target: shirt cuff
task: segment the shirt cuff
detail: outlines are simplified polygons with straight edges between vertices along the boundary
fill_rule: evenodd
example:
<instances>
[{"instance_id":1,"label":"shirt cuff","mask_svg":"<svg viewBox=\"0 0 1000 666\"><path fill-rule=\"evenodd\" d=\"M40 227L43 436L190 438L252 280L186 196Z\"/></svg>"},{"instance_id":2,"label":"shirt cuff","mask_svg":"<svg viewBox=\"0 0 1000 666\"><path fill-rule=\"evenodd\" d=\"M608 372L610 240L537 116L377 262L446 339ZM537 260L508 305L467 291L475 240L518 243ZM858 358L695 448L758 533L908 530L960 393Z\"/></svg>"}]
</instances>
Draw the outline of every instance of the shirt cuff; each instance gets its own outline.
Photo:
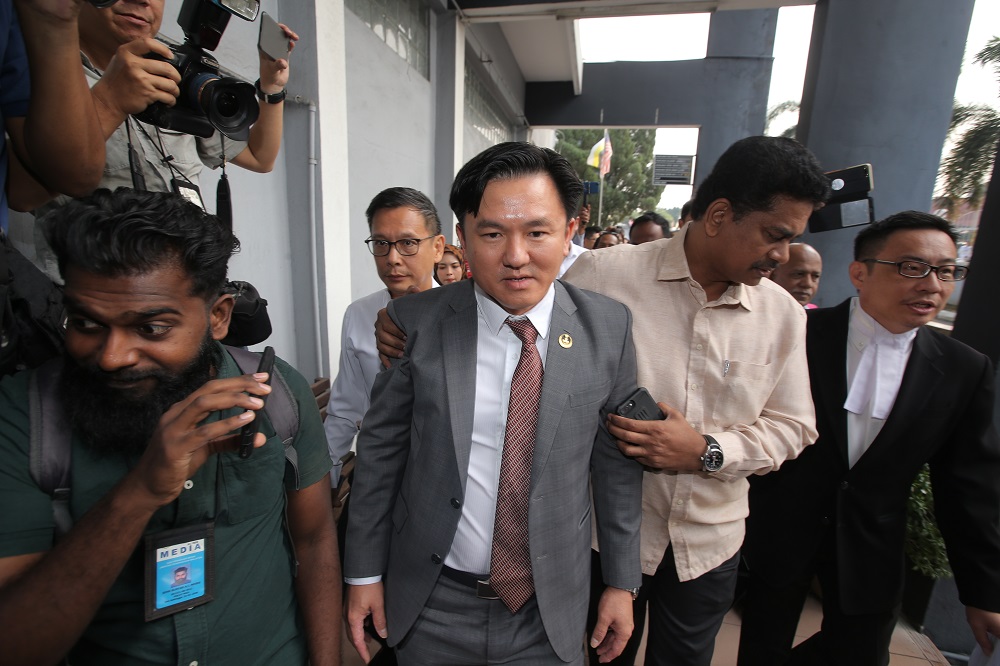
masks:
<instances>
[{"instance_id":1,"label":"shirt cuff","mask_svg":"<svg viewBox=\"0 0 1000 666\"><path fill-rule=\"evenodd\" d=\"M376 576L367 577L361 578L353 578L345 577L344 580L346 584L353 585L366 585L381 582L382 578L381 574Z\"/></svg>"}]
</instances>

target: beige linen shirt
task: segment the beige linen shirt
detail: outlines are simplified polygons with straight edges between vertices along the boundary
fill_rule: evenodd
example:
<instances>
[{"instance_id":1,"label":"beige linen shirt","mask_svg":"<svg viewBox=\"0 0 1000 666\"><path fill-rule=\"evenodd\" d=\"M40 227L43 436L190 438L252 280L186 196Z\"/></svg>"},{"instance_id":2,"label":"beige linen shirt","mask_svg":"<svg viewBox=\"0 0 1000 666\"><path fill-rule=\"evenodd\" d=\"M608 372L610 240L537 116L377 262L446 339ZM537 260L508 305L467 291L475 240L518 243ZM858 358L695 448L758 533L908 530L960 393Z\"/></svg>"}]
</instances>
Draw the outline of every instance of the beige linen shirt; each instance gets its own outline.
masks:
<instances>
[{"instance_id":1,"label":"beige linen shirt","mask_svg":"<svg viewBox=\"0 0 1000 666\"><path fill-rule=\"evenodd\" d=\"M815 416L811 396L805 348L805 311L785 290L766 279L756 286L731 285L717 301L707 302L704 290L691 276L683 247L689 224L672 238L635 246L625 245L589 252L579 258L563 278L576 286L602 293L627 305L633 312L633 337L637 353L639 385L647 387L655 399L680 410L696 431L714 436L724 451L724 467L713 475L701 472L648 472L644 475L641 556L644 574L654 574L671 541L679 580L691 580L727 561L740 549L744 536L744 520L748 513L748 475L770 473L816 439Z\"/></svg>"}]
</instances>

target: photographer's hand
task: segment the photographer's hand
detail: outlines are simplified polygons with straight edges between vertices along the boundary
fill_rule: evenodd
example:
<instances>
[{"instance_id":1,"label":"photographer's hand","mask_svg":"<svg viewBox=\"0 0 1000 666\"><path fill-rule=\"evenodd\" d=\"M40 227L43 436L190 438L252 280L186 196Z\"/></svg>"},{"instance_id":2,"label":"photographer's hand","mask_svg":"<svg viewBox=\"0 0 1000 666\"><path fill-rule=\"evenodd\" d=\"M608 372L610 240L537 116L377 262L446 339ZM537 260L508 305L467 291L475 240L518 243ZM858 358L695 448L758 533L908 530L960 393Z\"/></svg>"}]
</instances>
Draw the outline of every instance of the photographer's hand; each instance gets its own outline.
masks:
<instances>
[{"instance_id":1,"label":"photographer's hand","mask_svg":"<svg viewBox=\"0 0 1000 666\"><path fill-rule=\"evenodd\" d=\"M173 54L165 44L149 37L130 42L119 47L100 80L91 89L97 106L106 140L118 128L128 115L141 112L154 102L160 102L170 106L174 105L180 92L178 85L181 79L180 74L173 65L160 59L146 58L147 54L154 54L168 60L173 60Z\"/></svg>"},{"instance_id":2,"label":"photographer's hand","mask_svg":"<svg viewBox=\"0 0 1000 666\"><path fill-rule=\"evenodd\" d=\"M258 53L260 61L260 83L263 93L272 94L280 93L286 87L289 76L289 59L273 59L258 48ZM279 27L283 30L288 40L289 56L294 49L299 36L284 24L278 23Z\"/></svg>"}]
</instances>

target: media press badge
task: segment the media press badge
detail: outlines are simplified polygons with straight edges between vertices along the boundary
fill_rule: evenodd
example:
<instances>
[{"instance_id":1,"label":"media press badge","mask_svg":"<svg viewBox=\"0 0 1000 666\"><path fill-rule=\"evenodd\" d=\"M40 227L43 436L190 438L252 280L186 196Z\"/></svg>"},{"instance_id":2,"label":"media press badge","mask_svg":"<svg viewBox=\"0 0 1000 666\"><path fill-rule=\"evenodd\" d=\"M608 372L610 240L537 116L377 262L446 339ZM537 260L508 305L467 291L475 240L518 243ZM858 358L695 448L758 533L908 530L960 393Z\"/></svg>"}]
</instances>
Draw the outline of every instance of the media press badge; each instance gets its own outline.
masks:
<instances>
[{"instance_id":1,"label":"media press badge","mask_svg":"<svg viewBox=\"0 0 1000 666\"><path fill-rule=\"evenodd\" d=\"M147 622L201 605L214 599L214 521L188 527L169 530L145 536L145 618Z\"/></svg>"}]
</instances>

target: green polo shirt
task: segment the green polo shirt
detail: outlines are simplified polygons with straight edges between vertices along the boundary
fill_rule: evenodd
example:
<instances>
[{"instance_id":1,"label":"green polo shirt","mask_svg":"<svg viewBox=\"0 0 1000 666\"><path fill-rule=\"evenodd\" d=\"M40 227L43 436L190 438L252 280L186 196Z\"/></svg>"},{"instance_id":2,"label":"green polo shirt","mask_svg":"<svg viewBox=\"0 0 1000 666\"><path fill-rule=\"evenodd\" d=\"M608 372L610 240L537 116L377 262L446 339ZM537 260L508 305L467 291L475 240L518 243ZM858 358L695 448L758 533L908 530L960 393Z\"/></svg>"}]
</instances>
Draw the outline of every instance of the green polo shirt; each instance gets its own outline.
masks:
<instances>
[{"instance_id":1,"label":"green polo shirt","mask_svg":"<svg viewBox=\"0 0 1000 666\"><path fill-rule=\"evenodd\" d=\"M234 453L213 456L193 475L177 500L155 512L146 529L146 534L215 520L215 599L207 604L150 622L144 622L143 541L129 560L70 657L73 664L129 665L148 664L208 665L225 664L298 665L308 663L306 638L293 587L293 556L283 524L286 491L294 493L294 482L286 466L283 445L265 418L260 429L269 439L246 461ZM52 499L29 476L28 371L0 381L0 510L0 557L48 551L53 543ZM324 432L309 384L298 372L280 359L275 363L299 403L300 424L295 440L301 489L320 481L331 468ZM74 437L72 451L71 512L76 522L125 475L135 460L95 456ZM227 352L219 372L220 379L243 374ZM215 418L232 416L239 410L230 410ZM41 600L37 603L58 603L58 599Z\"/></svg>"}]
</instances>

